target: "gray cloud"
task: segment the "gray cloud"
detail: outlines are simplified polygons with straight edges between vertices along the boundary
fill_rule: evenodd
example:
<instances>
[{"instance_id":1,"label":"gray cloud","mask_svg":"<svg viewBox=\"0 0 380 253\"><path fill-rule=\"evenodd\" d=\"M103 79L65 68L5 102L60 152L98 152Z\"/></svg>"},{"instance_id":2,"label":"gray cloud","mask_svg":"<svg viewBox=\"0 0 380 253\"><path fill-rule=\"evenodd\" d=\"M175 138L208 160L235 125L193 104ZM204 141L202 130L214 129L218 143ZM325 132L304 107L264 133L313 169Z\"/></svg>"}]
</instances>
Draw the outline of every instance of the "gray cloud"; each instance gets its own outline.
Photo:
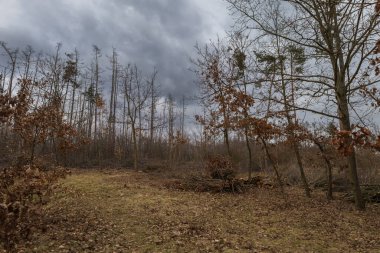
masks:
<instances>
[{"instance_id":1,"label":"gray cloud","mask_svg":"<svg viewBox=\"0 0 380 253\"><path fill-rule=\"evenodd\" d=\"M29 44L38 51L51 52L58 41L64 44L64 50L70 51L77 48L84 58L90 59L92 45L96 44L102 51L103 57L111 54L112 48L116 48L123 63L135 63L145 72L150 72L157 65L164 94L172 93L176 97L193 94L196 87L193 83L194 75L187 70L190 66L189 59L194 52L193 47L197 41L203 43L218 34L223 34L224 29L228 27L229 19L224 0L61 0L0 0L1 7L8 12L0 17L0 40L8 42L9 46L22 48ZM108 81L104 80L106 87Z\"/></svg>"}]
</instances>

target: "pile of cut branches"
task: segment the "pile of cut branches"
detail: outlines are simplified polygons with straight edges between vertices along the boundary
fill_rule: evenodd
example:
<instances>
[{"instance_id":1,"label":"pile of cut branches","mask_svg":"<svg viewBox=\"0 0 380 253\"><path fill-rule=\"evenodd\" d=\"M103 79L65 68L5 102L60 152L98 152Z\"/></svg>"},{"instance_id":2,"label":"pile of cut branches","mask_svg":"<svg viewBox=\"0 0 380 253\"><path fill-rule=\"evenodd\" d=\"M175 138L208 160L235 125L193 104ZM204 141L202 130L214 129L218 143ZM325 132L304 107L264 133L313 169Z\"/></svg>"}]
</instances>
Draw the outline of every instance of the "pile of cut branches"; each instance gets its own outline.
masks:
<instances>
[{"instance_id":1,"label":"pile of cut branches","mask_svg":"<svg viewBox=\"0 0 380 253\"><path fill-rule=\"evenodd\" d=\"M262 187L273 186L273 184L261 176L257 176L247 180L236 178L237 172L230 159L223 156L218 155L211 158L207 161L205 168L205 173L198 175L194 175L178 180L172 180L165 183L165 187L179 190L200 192L223 193L242 193L253 187Z\"/></svg>"}]
</instances>

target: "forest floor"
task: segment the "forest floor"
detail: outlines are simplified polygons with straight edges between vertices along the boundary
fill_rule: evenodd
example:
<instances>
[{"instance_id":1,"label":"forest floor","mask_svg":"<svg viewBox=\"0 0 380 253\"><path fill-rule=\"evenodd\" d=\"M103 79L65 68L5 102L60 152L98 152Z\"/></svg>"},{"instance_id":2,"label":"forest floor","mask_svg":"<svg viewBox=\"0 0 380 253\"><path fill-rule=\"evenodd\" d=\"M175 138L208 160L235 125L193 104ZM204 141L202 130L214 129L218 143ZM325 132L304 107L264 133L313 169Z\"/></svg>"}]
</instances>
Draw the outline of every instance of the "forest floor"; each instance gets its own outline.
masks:
<instances>
[{"instance_id":1,"label":"forest floor","mask_svg":"<svg viewBox=\"0 0 380 253\"><path fill-rule=\"evenodd\" d=\"M105 171L97 170L75 170L70 176L62 180L50 202L45 208L47 214L45 218L48 225L46 232L35 232L23 252L380 252L380 205L369 204L366 212L356 212L351 204L342 200L326 201L322 192L314 192L312 200L305 198L299 188L287 188L288 201L286 205L277 189L256 188L244 194L218 194L187 192L168 189L164 186L165 180L158 175L120 170Z\"/></svg>"}]
</instances>

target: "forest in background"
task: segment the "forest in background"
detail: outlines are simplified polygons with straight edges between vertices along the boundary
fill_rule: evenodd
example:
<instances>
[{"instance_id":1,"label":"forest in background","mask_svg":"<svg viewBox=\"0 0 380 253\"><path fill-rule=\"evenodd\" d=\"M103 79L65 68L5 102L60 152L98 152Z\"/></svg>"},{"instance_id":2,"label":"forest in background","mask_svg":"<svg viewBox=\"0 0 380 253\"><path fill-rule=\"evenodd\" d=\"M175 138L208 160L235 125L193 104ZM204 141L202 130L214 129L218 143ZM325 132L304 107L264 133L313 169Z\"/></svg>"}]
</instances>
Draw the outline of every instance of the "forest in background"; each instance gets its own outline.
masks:
<instances>
[{"instance_id":1,"label":"forest in background","mask_svg":"<svg viewBox=\"0 0 380 253\"><path fill-rule=\"evenodd\" d=\"M313 191L318 185L324 187L329 200L333 199L333 192L342 184L359 210L365 210L365 202L378 202L380 198L378 186L380 182L380 137L379 128L380 82L379 2L353 0L342 2L332 1L253 1L229 0L232 15L237 19L234 28L227 37L195 47L196 56L191 60L199 91L197 101L202 108L202 113L197 115L187 109L189 100L164 94L160 89L159 69L146 71L131 63L120 62L116 48L109 57L98 46L93 46L91 62L87 65L77 50L63 53L61 44L57 44L54 52L37 53L29 45L21 50L1 41L0 100L0 164L4 169L2 176L2 206L8 215L18 200L49 190L56 179L66 174L66 170L50 173L49 168L60 166L67 168L131 168L137 171L190 175L196 173L202 174L184 188L215 188L239 192L247 182L257 185L258 173L273 176L272 186L278 186L285 199L287 185L300 185L307 197L313 197ZM42 181L21 190L29 177L43 172L47 175ZM19 220L13 218L3 226L10 226Z\"/></svg>"}]
</instances>

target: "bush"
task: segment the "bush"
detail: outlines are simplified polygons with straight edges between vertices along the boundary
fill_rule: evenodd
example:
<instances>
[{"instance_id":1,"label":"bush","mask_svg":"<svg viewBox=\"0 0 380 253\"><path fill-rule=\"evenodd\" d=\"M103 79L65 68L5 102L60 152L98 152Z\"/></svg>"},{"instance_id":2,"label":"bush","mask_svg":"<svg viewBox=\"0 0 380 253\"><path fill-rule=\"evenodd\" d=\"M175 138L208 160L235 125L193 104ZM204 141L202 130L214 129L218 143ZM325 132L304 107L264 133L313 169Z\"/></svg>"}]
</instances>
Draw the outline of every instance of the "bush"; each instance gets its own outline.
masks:
<instances>
[{"instance_id":1,"label":"bush","mask_svg":"<svg viewBox=\"0 0 380 253\"><path fill-rule=\"evenodd\" d=\"M3 242L3 247L8 251L17 251L17 245L22 241L27 240L32 230L42 228L42 206L47 203L53 188L58 179L66 175L67 171L59 168L48 171L42 171L39 167L27 165L25 166L4 168L0 174L0 241Z\"/></svg>"},{"instance_id":2,"label":"bush","mask_svg":"<svg viewBox=\"0 0 380 253\"><path fill-rule=\"evenodd\" d=\"M206 169L210 175L212 179L221 179L227 181L231 181L236 177L237 173L236 169L234 168L230 159L220 155L216 155L218 156L213 157L208 160L206 165Z\"/></svg>"}]
</instances>

